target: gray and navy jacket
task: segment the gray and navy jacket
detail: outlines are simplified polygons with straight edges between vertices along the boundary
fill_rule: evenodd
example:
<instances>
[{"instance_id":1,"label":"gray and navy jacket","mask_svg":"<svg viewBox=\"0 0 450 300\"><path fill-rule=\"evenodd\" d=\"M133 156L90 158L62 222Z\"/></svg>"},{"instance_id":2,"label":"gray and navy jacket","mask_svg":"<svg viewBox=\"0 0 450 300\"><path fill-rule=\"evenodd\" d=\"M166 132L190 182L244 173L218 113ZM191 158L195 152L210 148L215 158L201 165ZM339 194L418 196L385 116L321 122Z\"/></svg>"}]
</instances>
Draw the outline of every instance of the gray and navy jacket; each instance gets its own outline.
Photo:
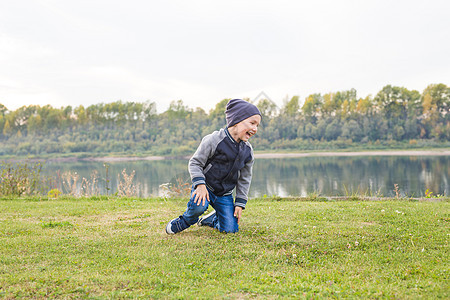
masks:
<instances>
[{"instance_id":1,"label":"gray and navy jacket","mask_svg":"<svg viewBox=\"0 0 450 300\"><path fill-rule=\"evenodd\" d=\"M252 176L252 169L254 161L253 149L249 142L242 141L238 143L232 138L227 128L223 128L204 137L195 153L189 161L189 171L194 188L201 184L205 184L209 190L217 196L231 195L236 187L235 204L233 205L245 208L248 198L248 193Z\"/></svg>"}]
</instances>

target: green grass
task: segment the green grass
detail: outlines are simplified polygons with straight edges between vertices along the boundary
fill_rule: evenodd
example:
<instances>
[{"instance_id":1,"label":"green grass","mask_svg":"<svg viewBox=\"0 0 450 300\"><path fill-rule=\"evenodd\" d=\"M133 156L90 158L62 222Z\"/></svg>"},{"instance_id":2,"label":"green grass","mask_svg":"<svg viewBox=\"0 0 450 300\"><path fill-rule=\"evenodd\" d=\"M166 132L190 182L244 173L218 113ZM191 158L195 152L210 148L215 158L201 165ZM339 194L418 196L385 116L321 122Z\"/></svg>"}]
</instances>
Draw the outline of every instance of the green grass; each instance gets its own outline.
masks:
<instances>
[{"instance_id":1,"label":"green grass","mask_svg":"<svg viewBox=\"0 0 450 300\"><path fill-rule=\"evenodd\" d=\"M212 229L194 226L179 234L168 236L164 230L166 223L185 209L186 200L140 199L108 199L103 198L93 199L69 199L44 201L22 199L0 200L0 298L205 298L374 298L402 299L409 298L449 298L449 201L430 202L385 200L379 201L289 201L285 199L251 199L244 213L239 234L222 234Z\"/></svg>"}]
</instances>

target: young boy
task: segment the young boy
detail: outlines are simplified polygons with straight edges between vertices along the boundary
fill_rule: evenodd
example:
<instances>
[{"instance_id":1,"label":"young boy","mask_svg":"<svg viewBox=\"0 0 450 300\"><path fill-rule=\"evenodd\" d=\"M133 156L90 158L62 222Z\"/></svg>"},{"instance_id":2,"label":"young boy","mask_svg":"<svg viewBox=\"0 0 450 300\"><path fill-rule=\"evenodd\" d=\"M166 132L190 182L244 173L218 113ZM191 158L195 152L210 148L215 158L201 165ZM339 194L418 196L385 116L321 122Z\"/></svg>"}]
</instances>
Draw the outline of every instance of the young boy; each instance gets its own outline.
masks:
<instances>
[{"instance_id":1,"label":"young boy","mask_svg":"<svg viewBox=\"0 0 450 300\"><path fill-rule=\"evenodd\" d=\"M221 232L234 233L238 231L238 224L248 199L248 193L252 176L252 168L254 160L253 150L248 140L256 133L261 120L261 113L255 105L240 99L233 99L228 102L225 113L227 122L227 127L206 136L202 140L198 148L189 162L189 170L192 182L191 197L187 205L187 210L180 216L170 221L166 227L166 234L174 234L184 230L196 223L200 226L207 226L217 229ZM208 209L209 203L216 210L200 219L198 218ZM233 202L233 191L236 187L236 198Z\"/></svg>"}]
</instances>

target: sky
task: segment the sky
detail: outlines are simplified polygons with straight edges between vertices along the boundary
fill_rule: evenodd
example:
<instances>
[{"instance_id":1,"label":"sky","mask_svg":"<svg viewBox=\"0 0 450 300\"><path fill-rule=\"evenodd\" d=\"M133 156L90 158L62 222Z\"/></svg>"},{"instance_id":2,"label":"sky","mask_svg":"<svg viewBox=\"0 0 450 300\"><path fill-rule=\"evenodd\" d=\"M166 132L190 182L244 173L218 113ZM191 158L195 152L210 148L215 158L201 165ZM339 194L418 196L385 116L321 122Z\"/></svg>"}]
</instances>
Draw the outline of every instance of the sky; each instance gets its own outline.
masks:
<instances>
[{"instance_id":1,"label":"sky","mask_svg":"<svg viewBox=\"0 0 450 300\"><path fill-rule=\"evenodd\" d=\"M165 111L172 101L181 100L191 108L200 107L208 111L224 98L248 98L253 101L262 91L280 107L291 97L297 95L303 100L312 93L327 93L356 88L359 97L373 96L386 85L400 86L421 92L431 83L450 84L450 1L446 0L371 0L361 1L343 0L289 1L239 0L215 1L193 0L147 1L127 0L0 0L0 102L12 111L24 105L80 106L118 101L155 102L159 113Z\"/></svg>"}]
</instances>

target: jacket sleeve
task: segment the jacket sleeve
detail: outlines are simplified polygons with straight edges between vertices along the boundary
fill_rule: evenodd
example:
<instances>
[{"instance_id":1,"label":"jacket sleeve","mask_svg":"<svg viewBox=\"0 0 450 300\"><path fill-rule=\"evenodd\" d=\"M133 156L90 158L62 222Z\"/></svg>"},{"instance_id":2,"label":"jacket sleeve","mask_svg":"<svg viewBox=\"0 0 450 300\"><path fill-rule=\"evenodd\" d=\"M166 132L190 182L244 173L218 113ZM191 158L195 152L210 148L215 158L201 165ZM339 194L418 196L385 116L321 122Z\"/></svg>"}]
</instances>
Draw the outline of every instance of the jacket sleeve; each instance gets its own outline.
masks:
<instances>
[{"instance_id":1,"label":"jacket sleeve","mask_svg":"<svg viewBox=\"0 0 450 300\"><path fill-rule=\"evenodd\" d=\"M248 200L248 194L251 182L252 176L252 170L254 162L254 160L253 149L251 152L251 159L240 171L240 176L237 183L236 187L236 191L235 206L239 206L245 209L246 204Z\"/></svg>"},{"instance_id":2,"label":"jacket sleeve","mask_svg":"<svg viewBox=\"0 0 450 300\"><path fill-rule=\"evenodd\" d=\"M205 176L203 172L205 167L206 163L210 157L212 157L214 153L218 143L215 143L216 138L214 137L217 135L215 131L214 133L205 136L202 140L194 155L190 158L188 166L190 175L194 188L195 188L200 184L206 184L205 180Z\"/></svg>"}]
</instances>

